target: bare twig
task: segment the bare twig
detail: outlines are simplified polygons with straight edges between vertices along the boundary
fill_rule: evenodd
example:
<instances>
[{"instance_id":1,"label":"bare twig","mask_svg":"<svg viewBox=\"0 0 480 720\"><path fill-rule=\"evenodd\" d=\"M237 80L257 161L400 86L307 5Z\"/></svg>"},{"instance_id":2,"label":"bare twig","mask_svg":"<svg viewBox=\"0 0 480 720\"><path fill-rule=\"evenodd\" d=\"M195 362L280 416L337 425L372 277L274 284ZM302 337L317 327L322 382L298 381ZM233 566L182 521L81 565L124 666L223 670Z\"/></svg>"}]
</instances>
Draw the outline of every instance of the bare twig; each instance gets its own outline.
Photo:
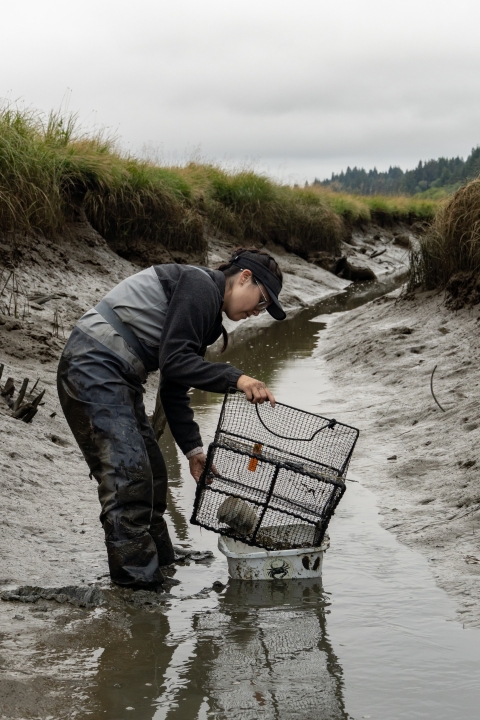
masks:
<instances>
[{"instance_id":1,"label":"bare twig","mask_svg":"<svg viewBox=\"0 0 480 720\"><path fill-rule=\"evenodd\" d=\"M0 295L2 295L6 288L12 276L12 271L10 271L10 273L7 278L6 282L5 282L3 287L0 292ZM3 277L3 272L2 274L2 279Z\"/></svg>"},{"instance_id":2,"label":"bare twig","mask_svg":"<svg viewBox=\"0 0 480 720\"><path fill-rule=\"evenodd\" d=\"M377 251L374 252L369 256L371 260L372 259L378 257L386 252L387 248L384 248L384 249Z\"/></svg>"},{"instance_id":3,"label":"bare twig","mask_svg":"<svg viewBox=\"0 0 480 720\"><path fill-rule=\"evenodd\" d=\"M37 380L30 391L29 392L29 398L32 395L36 388L39 382L39 377Z\"/></svg>"},{"instance_id":4,"label":"bare twig","mask_svg":"<svg viewBox=\"0 0 480 720\"><path fill-rule=\"evenodd\" d=\"M433 370L431 375L430 382L430 387L432 396L435 402L438 406L443 412L446 412L444 408L441 406L436 397L433 388L433 378L437 365L436 365Z\"/></svg>"}]
</instances>

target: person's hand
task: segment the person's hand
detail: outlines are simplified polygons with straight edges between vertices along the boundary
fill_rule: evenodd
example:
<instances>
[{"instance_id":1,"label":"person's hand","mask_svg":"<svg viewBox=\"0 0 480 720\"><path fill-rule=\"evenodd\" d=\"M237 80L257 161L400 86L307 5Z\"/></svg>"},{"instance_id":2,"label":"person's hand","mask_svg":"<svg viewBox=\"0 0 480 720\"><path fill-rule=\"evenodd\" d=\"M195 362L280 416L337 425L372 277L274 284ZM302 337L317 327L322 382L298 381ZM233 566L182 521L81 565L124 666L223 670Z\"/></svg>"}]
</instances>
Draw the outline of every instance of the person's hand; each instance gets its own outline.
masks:
<instances>
[{"instance_id":1,"label":"person's hand","mask_svg":"<svg viewBox=\"0 0 480 720\"><path fill-rule=\"evenodd\" d=\"M198 482L203 471L205 466L206 461L206 457L205 453L199 453L189 458L190 473L196 482Z\"/></svg>"},{"instance_id":2,"label":"person's hand","mask_svg":"<svg viewBox=\"0 0 480 720\"><path fill-rule=\"evenodd\" d=\"M243 392L249 401L255 404L261 404L268 400L273 408L275 405L275 399L272 393L263 382L245 375L241 375L237 382L237 388Z\"/></svg>"}]
</instances>

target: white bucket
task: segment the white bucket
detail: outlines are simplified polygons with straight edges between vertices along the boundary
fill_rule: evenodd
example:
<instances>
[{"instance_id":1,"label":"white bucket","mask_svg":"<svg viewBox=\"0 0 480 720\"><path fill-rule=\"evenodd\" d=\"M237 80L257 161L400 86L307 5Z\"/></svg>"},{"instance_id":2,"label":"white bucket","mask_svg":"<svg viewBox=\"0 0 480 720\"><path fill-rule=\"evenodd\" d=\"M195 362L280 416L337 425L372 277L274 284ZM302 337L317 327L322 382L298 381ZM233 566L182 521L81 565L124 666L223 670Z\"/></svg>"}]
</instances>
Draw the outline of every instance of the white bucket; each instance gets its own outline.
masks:
<instances>
[{"instance_id":1,"label":"white bucket","mask_svg":"<svg viewBox=\"0 0 480 720\"><path fill-rule=\"evenodd\" d=\"M322 570L323 554L330 545L329 537L327 534L319 547L269 551L252 546L225 536L220 536L218 542L218 549L227 557L229 574L232 579L251 580L263 580L309 578L317 578L322 576Z\"/></svg>"}]
</instances>

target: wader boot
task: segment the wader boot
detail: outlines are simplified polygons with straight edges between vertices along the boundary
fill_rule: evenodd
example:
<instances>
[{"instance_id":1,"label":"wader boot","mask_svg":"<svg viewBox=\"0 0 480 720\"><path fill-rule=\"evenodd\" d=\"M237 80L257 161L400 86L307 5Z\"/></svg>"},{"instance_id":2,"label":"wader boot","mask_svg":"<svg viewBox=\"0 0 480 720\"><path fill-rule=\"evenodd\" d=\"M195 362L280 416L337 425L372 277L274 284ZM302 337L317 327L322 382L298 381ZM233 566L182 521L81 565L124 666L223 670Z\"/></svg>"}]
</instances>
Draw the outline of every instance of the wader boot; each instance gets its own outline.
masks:
<instances>
[{"instance_id":1,"label":"wader boot","mask_svg":"<svg viewBox=\"0 0 480 720\"><path fill-rule=\"evenodd\" d=\"M163 457L145 412L143 401L143 387L137 374L127 362L75 327L64 350L58 369L58 393L66 419L90 469L98 484L98 493L101 505L100 519L104 528L111 580L119 585L149 588L161 583L164 579L160 567L174 562L174 552L163 515L166 509L167 473Z\"/></svg>"}]
</instances>

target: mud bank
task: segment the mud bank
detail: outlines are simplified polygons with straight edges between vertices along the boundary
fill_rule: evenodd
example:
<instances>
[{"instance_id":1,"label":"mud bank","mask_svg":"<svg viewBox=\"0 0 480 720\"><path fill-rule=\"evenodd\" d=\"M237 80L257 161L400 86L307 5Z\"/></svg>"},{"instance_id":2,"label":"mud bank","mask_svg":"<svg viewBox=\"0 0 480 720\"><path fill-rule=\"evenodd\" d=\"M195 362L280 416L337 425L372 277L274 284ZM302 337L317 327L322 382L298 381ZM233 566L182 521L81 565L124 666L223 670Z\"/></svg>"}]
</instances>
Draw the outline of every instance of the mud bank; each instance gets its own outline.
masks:
<instances>
[{"instance_id":1,"label":"mud bank","mask_svg":"<svg viewBox=\"0 0 480 720\"><path fill-rule=\"evenodd\" d=\"M18 385L27 376L33 384L39 378L38 389L46 389L44 402L31 425L12 419L5 402L0 398L0 591L27 585L49 588L72 586L108 590L108 570L95 490L82 457L70 433L58 403L55 384L57 361L74 322L120 280L141 268L115 254L87 222L70 226L61 243L43 238L21 238L13 248L3 245L4 252L15 265L17 316L0 314L0 362L6 364L2 381L11 375ZM89 610L50 600L29 605L0 601L0 693L2 718L73 717L79 714L71 706L71 697L81 708L83 691L79 688L80 679L87 676L96 659L83 649L83 622L99 620L104 625L128 636L128 605ZM347 287L351 283L276 247L271 247L285 272L284 302L289 314ZM406 266L407 250L394 244L392 235L378 236L371 227L353 246L345 247L346 255L367 258L378 276L390 276ZM209 264L213 266L229 257L234 245L216 240L210 243ZM148 412L153 411L158 377L152 375L147 385L145 400ZM45 302L25 301L30 296L53 297ZM387 251L369 261L368 256L387 245ZM13 303L13 287L1 300ZM87 630L95 634L95 624Z\"/></svg>"},{"instance_id":2,"label":"mud bank","mask_svg":"<svg viewBox=\"0 0 480 720\"><path fill-rule=\"evenodd\" d=\"M399 290L342 316L333 319L319 346L322 366L337 387L342 417L354 417L361 431L360 440L351 468L354 478L357 471L362 482L378 495L384 525L403 542L417 549L427 557L438 584L457 600L459 621L480 627L480 609L478 602L480 591L480 464L479 311L478 307L453 313L445 307L443 295L428 293L418 294L412 299L402 298ZM434 367L433 390L445 413L435 403L429 388Z\"/></svg>"},{"instance_id":3,"label":"mud bank","mask_svg":"<svg viewBox=\"0 0 480 720\"><path fill-rule=\"evenodd\" d=\"M13 420L4 401L0 397L0 461L1 473L0 542L3 549L0 576L0 586L16 584L70 584L76 579L90 581L107 572L96 499L91 492L87 468L63 417L56 394L56 366L66 340L77 319L100 300L109 289L125 277L138 271L139 267L116 255L88 223L77 223L69 227L61 243L43 238L21 239L15 248L18 318L0 313L0 362L5 364L3 382L10 375L18 385L27 376L33 384L38 379L38 389L46 389L44 404L31 424ZM282 296L287 311L291 313L345 288L351 283L276 247L269 250L277 257L285 273L285 286ZM386 238L390 250L381 257L371 261L377 275L392 274L405 266L407 251L393 244L391 235ZM212 240L208 260L212 267L230 256L234 245ZM146 405L153 406L157 379L154 373L147 384ZM373 228L365 236L365 246L383 247L384 239L372 240ZM25 301L33 296L54 296L43 304ZM5 303L9 300L8 290L2 298Z\"/></svg>"}]
</instances>

